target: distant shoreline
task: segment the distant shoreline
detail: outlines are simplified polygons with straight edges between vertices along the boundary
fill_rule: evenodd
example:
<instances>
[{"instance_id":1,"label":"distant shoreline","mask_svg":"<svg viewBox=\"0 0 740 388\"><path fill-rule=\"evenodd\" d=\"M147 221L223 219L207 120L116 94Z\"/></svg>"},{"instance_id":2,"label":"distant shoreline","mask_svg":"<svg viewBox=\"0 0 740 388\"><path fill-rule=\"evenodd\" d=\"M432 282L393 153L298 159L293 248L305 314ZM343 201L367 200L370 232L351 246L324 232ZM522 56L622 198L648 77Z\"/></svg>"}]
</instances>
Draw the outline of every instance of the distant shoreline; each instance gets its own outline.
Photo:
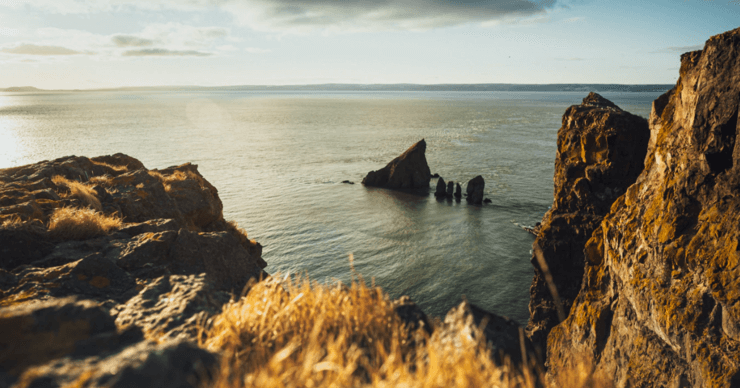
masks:
<instances>
[{"instance_id":1,"label":"distant shoreline","mask_svg":"<svg viewBox=\"0 0 740 388\"><path fill-rule=\"evenodd\" d=\"M531 92L661 92L670 90L674 85L670 84L433 84L429 85L419 84L315 84L311 85L248 85L226 86L169 86L131 87L92 89L70 89L50 90L40 89L33 87L13 87L0 89L0 92L100 92L120 91L125 92L162 91L182 92L205 91L415 91L484 92L488 91Z\"/></svg>"}]
</instances>

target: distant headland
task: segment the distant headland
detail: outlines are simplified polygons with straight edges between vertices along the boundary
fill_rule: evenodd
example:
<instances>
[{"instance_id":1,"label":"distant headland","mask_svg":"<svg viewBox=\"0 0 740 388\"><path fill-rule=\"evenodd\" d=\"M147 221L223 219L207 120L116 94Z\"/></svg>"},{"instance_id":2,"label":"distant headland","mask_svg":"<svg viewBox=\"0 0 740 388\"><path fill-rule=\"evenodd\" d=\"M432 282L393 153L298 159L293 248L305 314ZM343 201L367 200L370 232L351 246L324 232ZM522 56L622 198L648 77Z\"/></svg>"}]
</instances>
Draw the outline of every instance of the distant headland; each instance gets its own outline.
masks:
<instances>
[{"instance_id":1,"label":"distant headland","mask_svg":"<svg viewBox=\"0 0 740 388\"><path fill-rule=\"evenodd\" d=\"M514 84L498 83L476 84L352 84L331 83L327 84L289 85L245 85L223 86L151 86L91 89L57 90L46 90L28 86L0 89L0 92L16 92L77 91L83 92L106 91L144 92L149 91L298 91L422 91L452 92L454 91L467 92L603 92L664 92L671 89L675 85L667 84L559 84Z\"/></svg>"}]
</instances>

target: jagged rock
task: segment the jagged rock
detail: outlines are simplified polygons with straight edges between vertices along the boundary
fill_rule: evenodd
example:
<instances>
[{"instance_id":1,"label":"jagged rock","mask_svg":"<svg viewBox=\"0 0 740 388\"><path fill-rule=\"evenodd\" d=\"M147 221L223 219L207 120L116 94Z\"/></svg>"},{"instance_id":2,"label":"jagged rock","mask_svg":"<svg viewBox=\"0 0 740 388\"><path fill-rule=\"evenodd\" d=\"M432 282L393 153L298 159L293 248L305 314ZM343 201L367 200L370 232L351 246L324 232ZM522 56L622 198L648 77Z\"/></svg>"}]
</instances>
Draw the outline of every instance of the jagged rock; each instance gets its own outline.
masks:
<instances>
[{"instance_id":1,"label":"jagged rock","mask_svg":"<svg viewBox=\"0 0 740 388\"><path fill-rule=\"evenodd\" d=\"M616 386L717 387L740 387L740 339L737 328L740 322L740 256L738 252L740 208L740 154L737 143L740 92L740 28L710 38L702 50L682 54L680 74L676 87L655 101L650 117L650 140L644 170L633 185L611 205L611 209L585 246L584 283L566 321L553 329L548 338L548 352L551 371L555 373L573 363L574 355L586 354L597 360L596 369L614 378Z\"/></svg>"},{"instance_id":2,"label":"jagged rock","mask_svg":"<svg viewBox=\"0 0 740 388\"><path fill-rule=\"evenodd\" d=\"M456 185L454 196L457 200L461 199L462 195L462 191L460 183L458 182Z\"/></svg>"},{"instance_id":3,"label":"jagged rock","mask_svg":"<svg viewBox=\"0 0 740 388\"><path fill-rule=\"evenodd\" d=\"M564 314L567 315L580 288L584 264L583 247L617 197L624 193L642 171L649 138L649 130L645 119L626 112L596 93L590 93L581 104L568 107L562 119L562 126L558 132L558 149L555 162L554 191L554 201L552 207L545 215L533 246L535 252L541 252L557 288ZM544 352L546 336L553 327L560 322L557 307L536 256L531 259L535 269L535 274L530 291L530 319L528 325L528 335Z\"/></svg>"},{"instance_id":4,"label":"jagged rock","mask_svg":"<svg viewBox=\"0 0 740 388\"><path fill-rule=\"evenodd\" d=\"M120 336L113 319L105 310L92 301L65 298L17 305L0 309L0 355L0 370L12 378L20 375L29 367L46 363L52 360L70 356L87 355L90 351L90 346L96 346L99 353L117 349L120 345L142 339L141 333L127 333L125 337Z\"/></svg>"},{"instance_id":5,"label":"jagged rock","mask_svg":"<svg viewBox=\"0 0 740 388\"><path fill-rule=\"evenodd\" d=\"M482 309L466 301L463 301L447 313L444 319L443 330L448 331L462 330L472 336L475 332L474 328L483 328L482 332L492 351L492 356L499 364L503 364L507 358L516 365L521 365L523 361L522 352L523 348L529 354L533 354L533 347L524 334L524 327L508 317L500 316Z\"/></svg>"},{"instance_id":6,"label":"jagged rock","mask_svg":"<svg viewBox=\"0 0 740 388\"><path fill-rule=\"evenodd\" d=\"M485 185L484 178L479 175L469 181L467 185L466 192L466 200L474 204L482 204L483 197Z\"/></svg>"},{"instance_id":7,"label":"jagged rock","mask_svg":"<svg viewBox=\"0 0 740 388\"><path fill-rule=\"evenodd\" d=\"M432 334L433 328L424 312L407 296L403 296L393 302L393 308L396 313L407 325L412 331L415 330L422 326L427 333Z\"/></svg>"},{"instance_id":8,"label":"jagged rock","mask_svg":"<svg viewBox=\"0 0 740 388\"><path fill-rule=\"evenodd\" d=\"M30 368L18 380L17 388L26 388L44 386L82 386L94 388L125 388L130 387L153 388L199 388L211 375L211 371L217 366L218 356L187 341L180 340L158 344L146 341L140 342L127 347L114 354L108 355L101 355L85 358L66 358L40 366Z\"/></svg>"},{"instance_id":9,"label":"jagged rock","mask_svg":"<svg viewBox=\"0 0 740 388\"><path fill-rule=\"evenodd\" d=\"M267 265L261 257L261 247L234 224L223 219L221 202L216 189L199 174L195 165L186 164L161 170L147 170L139 161L121 154L96 158L68 157L0 171L0 307L0 351L0 386L119 386L180 387L199 386L199 381L217 361L214 355L187 342L158 343L172 338L197 340L197 327L220 310L233 294L240 294L250 280L268 276L261 270ZM60 207L91 208L106 215L117 214L124 219L121 226L87 239L70 240L49 231L51 214Z\"/></svg>"},{"instance_id":10,"label":"jagged rock","mask_svg":"<svg viewBox=\"0 0 740 388\"><path fill-rule=\"evenodd\" d=\"M396 189L422 189L429 188L429 182L431 175L425 156L426 143L423 139L413 145L397 158L393 159L390 163L380 170L369 172L362 182L363 185Z\"/></svg>"},{"instance_id":11,"label":"jagged rock","mask_svg":"<svg viewBox=\"0 0 740 388\"><path fill-rule=\"evenodd\" d=\"M441 176L438 180L436 189L434 193L435 197L442 197L446 196L446 184L443 178Z\"/></svg>"},{"instance_id":12,"label":"jagged rock","mask_svg":"<svg viewBox=\"0 0 740 388\"><path fill-rule=\"evenodd\" d=\"M157 337L165 339L182 338L197 341L199 324L203 328L208 318L221 312L221 307L230 300L230 294L217 289L212 282L207 282L205 274L184 276L180 275L164 276L153 281L140 291L138 295L130 299L127 303L115 308L116 325L123 327L134 324L147 333L157 333Z\"/></svg>"},{"instance_id":13,"label":"jagged rock","mask_svg":"<svg viewBox=\"0 0 740 388\"><path fill-rule=\"evenodd\" d=\"M446 197L451 198L453 197L454 186L454 182L453 181L449 181L447 184L446 195L445 193Z\"/></svg>"}]
</instances>

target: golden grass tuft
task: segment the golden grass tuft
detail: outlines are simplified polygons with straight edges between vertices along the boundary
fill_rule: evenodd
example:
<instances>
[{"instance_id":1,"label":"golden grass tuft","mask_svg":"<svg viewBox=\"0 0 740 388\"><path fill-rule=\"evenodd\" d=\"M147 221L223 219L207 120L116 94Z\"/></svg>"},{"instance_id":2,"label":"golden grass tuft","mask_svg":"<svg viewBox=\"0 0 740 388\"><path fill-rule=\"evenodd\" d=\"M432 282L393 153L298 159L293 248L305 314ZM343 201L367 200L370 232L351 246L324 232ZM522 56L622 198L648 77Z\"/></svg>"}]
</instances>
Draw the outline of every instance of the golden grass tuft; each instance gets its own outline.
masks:
<instances>
[{"instance_id":1,"label":"golden grass tuft","mask_svg":"<svg viewBox=\"0 0 740 388\"><path fill-rule=\"evenodd\" d=\"M83 239L106 235L112 231L120 228L122 224L122 219L115 215L109 216L88 208L76 208L64 207L55 209L50 218L48 229L53 236L64 239Z\"/></svg>"},{"instance_id":2,"label":"golden grass tuft","mask_svg":"<svg viewBox=\"0 0 740 388\"><path fill-rule=\"evenodd\" d=\"M222 388L243 387L465 387L513 387L532 388L545 379L526 368L521 370L510 365L496 365L490 357L490 351L481 332L464 329L464 322L457 322L455 327L443 329L438 327L430 337L421 329L411 334L395 312L390 299L378 287L368 287L362 282L354 282L348 287L337 284L332 286L313 283L304 278L277 280L273 277L254 285L246 296L225 306L223 312L214 318L205 333L202 346L223 353L222 363L211 386ZM578 378L568 378L568 388L608 386L607 382L593 380L591 369L577 370Z\"/></svg>"},{"instance_id":3,"label":"golden grass tuft","mask_svg":"<svg viewBox=\"0 0 740 388\"><path fill-rule=\"evenodd\" d=\"M102 205L100 201L97 197L97 193L92 188L92 187L78 181L70 180L59 175L57 175L52 178L52 182L57 185L66 186L70 191L69 196L80 200L89 207L98 211L102 211Z\"/></svg>"},{"instance_id":4,"label":"golden grass tuft","mask_svg":"<svg viewBox=\"0 0 740 388\"><path fill-rule=\"evenodd\" d=\"M129 168L125 165L115 165L99 161L92 160L90 160L93 164L103 166L111 169L119 173L121 173L128 172Z\"/></svg>"},{"instance_id":5,"label":"golden grass tuft","mask_svg":"<svg viewBox=\"0 0 740 388\"><path fill-rule=\"evenodd\" d=\"M183 171L177 170L169 175L165 175L158 171L152 170L148 171L149 175L158 179L164 186L166 192L172 192L172 183L174 182L188 180L194 180L198 182L202 186L204 185L203 178L199 176L195 173L190 171Z\"/></svg>"}]
</instances>

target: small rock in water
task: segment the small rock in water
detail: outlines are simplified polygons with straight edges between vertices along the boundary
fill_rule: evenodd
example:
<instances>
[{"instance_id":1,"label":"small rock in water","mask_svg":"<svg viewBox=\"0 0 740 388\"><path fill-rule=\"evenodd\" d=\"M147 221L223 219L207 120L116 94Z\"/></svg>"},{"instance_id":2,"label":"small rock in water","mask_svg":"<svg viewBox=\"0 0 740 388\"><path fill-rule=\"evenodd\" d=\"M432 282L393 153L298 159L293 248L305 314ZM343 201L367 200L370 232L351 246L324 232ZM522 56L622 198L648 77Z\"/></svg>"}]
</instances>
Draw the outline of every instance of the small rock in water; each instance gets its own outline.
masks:
<instances>
[{"instance_id":1,"label":"small rock in water","mask_svg":"<svg viewBox=\"0 0 740 388\"><path fill-rule=\"evenodd\" d=\"M438 180L437 186L435 192L435 197L444 197L446 194L446 185L444 180L441 176Z\"/></svg>"},{"instance_id":2,"label":"small rock in water","mask_svg":"<svg viewBox=\"0 0 740 388\"><path fill-rule=\"evenodd\" d=\"M448 198L452 198L453 196L454 187L454 183L453 181L449 181L447 185L446 195Z\"/></svg>"},{"instance_id":3,"label":"small rock in water","mask_svg":"<svg viewBox=\"0 0 740 388\"><path fill-rule=\"evenodd\" d=\"M489 204L487 203L491 203L493 202L489 199L487 198L485 199L484 199L483 203Z\"/></svg>"},{"instance_id":4,"label":"small rock in water","mask_svg":"<svg viewBox=\"0 0 740 388\"><path fill-rule=\"evenodd\" d=\"M340 183L347 184L354 184L354 182L347 180L345 180Z\"/></svg>"},{"instance_id":5,"label":"small rock in water","mask_svg":"<svg viewBox=\"0 0 740 388\"><path fill-rule=\"evenodd\" d=\"M458 200L462 197L462 191L460 183L458 182L456 185L456 187L454 195Z\"/></svg>"},{"instance_id":6,"label":"small rock in water","mask_svg":"<svg viewBox=\"0 0 740 388\"><path fill-rule=\"evenodd\" d=\"M484 188L485 184L483 177L479 175L469 181L467 185L466 191L467 195L467 201L476 204L482 204Z\"/></svg>"},{"instance_id":7,"label":"small rock in water","mask_svg":"<svg viewBox=\"0 0 740 388\"><path fill-rule=\"evenodd\" d=\"M437 173L435 173L430 177L434 178L438 178L441 176Z\"/></svg>"}]
</instances>

